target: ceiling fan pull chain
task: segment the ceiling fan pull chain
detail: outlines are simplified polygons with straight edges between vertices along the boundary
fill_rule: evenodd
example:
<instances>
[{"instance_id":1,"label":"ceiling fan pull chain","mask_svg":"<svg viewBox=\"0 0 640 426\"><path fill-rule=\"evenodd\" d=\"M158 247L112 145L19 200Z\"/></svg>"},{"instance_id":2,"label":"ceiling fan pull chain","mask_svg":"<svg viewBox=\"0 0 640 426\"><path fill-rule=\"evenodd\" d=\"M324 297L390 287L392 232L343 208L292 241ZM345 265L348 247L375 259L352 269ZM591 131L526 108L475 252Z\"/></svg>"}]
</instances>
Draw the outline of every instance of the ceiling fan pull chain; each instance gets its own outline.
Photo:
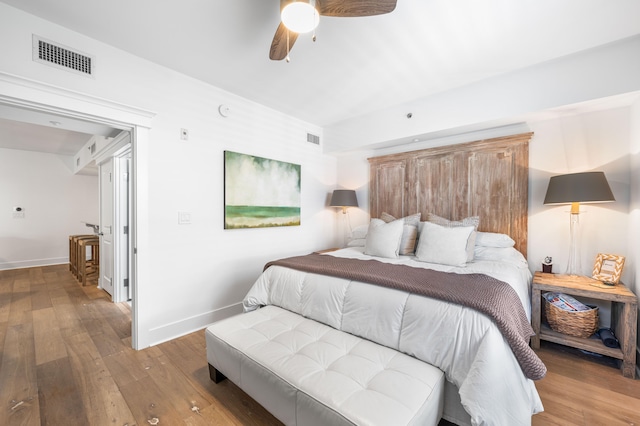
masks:
<instances>
[{"instance_id":1,"label":"ceiling fan pull chain","mask_svg":"<svg viewBox=\"0 0 640 426\"><path fill-rule=\"evenodd\" d=\"M287 55L285 59L288 64L290 61L289 53L290 49L289 44L289 31L287 28Z\"/></svg>"},{"instance_id":2,"label":"ceiling fan pull chain","mask_svg":"<svg viewBox=\"0 0 640 426\"><path fill-rule=\"evenodd\" d=\"M316 30L317 26L313 28L313 30L312 41L315 42L316 40ZM314 4L314 19L316 18L318 13L316 8L315 7L315 1Z\"/></svg>"}]
</instances>

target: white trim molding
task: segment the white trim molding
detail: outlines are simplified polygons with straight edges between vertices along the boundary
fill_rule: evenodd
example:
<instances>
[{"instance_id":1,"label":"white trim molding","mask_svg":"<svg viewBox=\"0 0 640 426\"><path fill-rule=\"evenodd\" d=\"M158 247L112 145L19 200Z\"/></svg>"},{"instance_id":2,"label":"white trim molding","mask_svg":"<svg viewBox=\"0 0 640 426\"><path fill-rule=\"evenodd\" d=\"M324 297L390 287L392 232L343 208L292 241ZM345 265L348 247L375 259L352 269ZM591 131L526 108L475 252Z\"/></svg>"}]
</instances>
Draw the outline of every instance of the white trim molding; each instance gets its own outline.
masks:
<instances>
[{"instance_id":1,"label":"white trim molding","mask_svg":"<svg viewBox=\"0 0 640 426\"><path fill-rule=\"evenodd\" d=\"M163 343L176 338L205 328L209 325L217 321L242 313L242 303L238 303L214 310L155 328L149 330L150 342L151 346Z\"/></svg>"},{"instance_id":2,"label":"white trim molding","mask_svg":"<svg viewBox=\"0 0 640 426\"><path fill-rule=\"evenodd\" d=\"M68 264L69 262L68 256L63 258L54 258L42 259L23 261L9 261L0 263L0 271L5 270L19 269L37 267L48 266L62 264Z\"/></svg>"},{"instance_id":3,"label":"white trim molding","mask_svg":"<svg viewBox=\"0 0 640 426\"><path fill-rule=\"evenodd\" d=\"M68 116L74 118L96 122L118 128L130 130L132 125L150 128L152 120L156 113L131 106L84 94L0 71L0 102L12 106Z\"/></svg>"}]
</instances>

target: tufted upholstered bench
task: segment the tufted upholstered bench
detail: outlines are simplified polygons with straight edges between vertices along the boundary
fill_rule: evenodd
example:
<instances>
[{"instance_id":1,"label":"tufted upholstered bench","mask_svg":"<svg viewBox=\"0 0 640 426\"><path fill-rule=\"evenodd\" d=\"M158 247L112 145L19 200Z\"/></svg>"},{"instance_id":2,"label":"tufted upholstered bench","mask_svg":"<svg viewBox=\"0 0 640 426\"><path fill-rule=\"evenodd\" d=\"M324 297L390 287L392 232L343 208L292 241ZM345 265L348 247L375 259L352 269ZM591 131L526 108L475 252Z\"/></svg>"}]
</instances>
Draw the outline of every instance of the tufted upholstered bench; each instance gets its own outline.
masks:
<instances>
[{"instance_id":1,"label":"tufted upholstered bench","mask_svg":"<svg viewBox=\"0 0 640 426\"><path fill-rule=\"evenodd\" d=\"M241 388L286 425L437 425L442 415L444 395L444 374L438 369L417 359L387 347L333 328L276 306L268 306L220 321L206 328L207 355L211 379L216 383L227 377Z\"/></svg>"}]
</instances>

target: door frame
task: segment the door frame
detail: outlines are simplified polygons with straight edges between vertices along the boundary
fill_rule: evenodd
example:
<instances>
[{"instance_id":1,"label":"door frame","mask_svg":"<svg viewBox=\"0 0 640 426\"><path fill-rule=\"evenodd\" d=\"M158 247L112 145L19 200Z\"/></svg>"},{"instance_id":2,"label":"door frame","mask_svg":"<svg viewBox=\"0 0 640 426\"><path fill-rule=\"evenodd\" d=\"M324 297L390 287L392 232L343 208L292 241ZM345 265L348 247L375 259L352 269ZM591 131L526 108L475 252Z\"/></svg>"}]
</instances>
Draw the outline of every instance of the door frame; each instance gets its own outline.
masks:
<instances>
[{"instance_id":1,"label":"door frame","mask_svg":"<svg viewBox=\"0 0 640 426\"><path fill-rule=\"evenodd\" d=\"M116 303L128 301L131 293L127 289L124 282L125 275L129 280L129 286L133 285L130 278L134 275L131 266L131 253L133 252L131 219L133 215L132 207L133 203L132 196L133 191L130 167L127 167L127 159L132 157L131 131L121 131L114 139L106 149L94 158L99 170L99 179L103 179L102 166L107 160L112 160L113 188L113 206L112 241L113 253L112 300ZM124 222L129 226L128 237L124 237ZM102 194L100 198L100 224L102 224ZM127 258L126 267L123 268L122 261L125 255ZM123 173L127 173L127 180L123 183L122 178ZM100 256L105 253L101 240ZM102 182L100 181L100 191L102 191ZM125 215L127 220L122 220ZM126 238L126 244L122 243ZM102 274L99 281L102 282Z\"/></svg>"},{"instance_id":2,"label":"door frame","mask_svg":"<svg viewBox=\"0 0 640 426\"><path fill-rule=\"evenodd\" d=\"M145 299L145 293L150 286L148 276L150 272L149 248L148 201L148 155L149 133L154 112L114 102L0 71L0 104L40 112L106 125L115 128L129 131L131 135L131 180L132 196L130 224L130 244L132 249L129 254L130 276L130 284L133 288L131 308L132 333L132 347L137 350L150 346L149 327L145 322L144 305L141 301Z\"/></svg>"}]
</instances>

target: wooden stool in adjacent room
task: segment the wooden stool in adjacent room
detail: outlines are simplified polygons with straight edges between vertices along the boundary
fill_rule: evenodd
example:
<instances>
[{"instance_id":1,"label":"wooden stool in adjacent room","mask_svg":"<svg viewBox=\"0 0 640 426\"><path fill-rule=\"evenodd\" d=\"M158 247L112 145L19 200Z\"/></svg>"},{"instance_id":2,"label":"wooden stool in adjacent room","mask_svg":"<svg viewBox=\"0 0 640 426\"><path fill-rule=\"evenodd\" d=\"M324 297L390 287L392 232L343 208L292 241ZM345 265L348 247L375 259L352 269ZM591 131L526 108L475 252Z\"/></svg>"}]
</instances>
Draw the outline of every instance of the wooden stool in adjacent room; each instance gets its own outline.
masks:
<instances>
[{"instance_id":1,"label":"wooden stool in adjacent room","mask_svg":"<svg viewBox=\"0 0 640 426\"><path fill-rule=\"evenodd\" d=\"M78 262L78 241L81 239L96 238L96 235L88 234L81 234L77 235L69 235L69 269L73 275L77 278Z\"/></svg>"},{"instance_id":2,"label":"wooden stool in adjacent room","mask_svg":"<svg viewBox=\"0 0 640 426\"><path fill-rule=\"evenodd\" d=\"M77 279L83 286L87 286L87 281L92 280L97 280L99 276L99 239L96 235L91 238L78 239L77 260ZM87 247L91 247L91 257L87 259Z\"/></svg>"}]
</instances>

